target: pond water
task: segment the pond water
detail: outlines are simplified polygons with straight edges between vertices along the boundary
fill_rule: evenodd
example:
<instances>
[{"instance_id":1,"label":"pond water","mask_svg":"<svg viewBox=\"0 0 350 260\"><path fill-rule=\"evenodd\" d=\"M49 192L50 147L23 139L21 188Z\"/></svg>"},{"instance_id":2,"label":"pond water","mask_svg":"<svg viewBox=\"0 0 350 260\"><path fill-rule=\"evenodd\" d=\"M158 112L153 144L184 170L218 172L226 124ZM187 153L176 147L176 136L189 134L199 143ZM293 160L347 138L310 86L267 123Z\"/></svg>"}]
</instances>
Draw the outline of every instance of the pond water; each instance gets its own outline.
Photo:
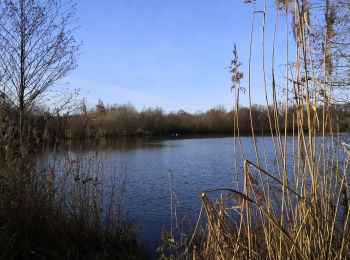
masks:
<instances>
[{"instance_id":1,"label":"pond water","mask_svg":"<svg viewBox=\"0 0 350 260\"><path fill-rule=\"evenodd\" d=\"M146 138L124 138L105 140L94 147L80 143L70 145L68 151L75 154L93 152L97 150L100 155L107 156L113 164L112 170L122 173L118 176L125 176L126 185L123 194L123 217L129 217L135 222L139 229L140 239L149 254L153 254L161 242L161 233L164 226L169 227L171 216L171 196L169 190L170 183L169 174L170 169L172 187L176 195L172 204L176 206L178 219L185 217L189 224L194 224L198 216L201 205L200 194L205 190L219 188L235 188L237 184L237 179L234 174L234 137L217 137L215 138L160 139ZM257 137L257 145L261 155L261 160L264 161L263 155L265 151L269 171L274 172L277 166L273 149L273 143L271 137ZM242 137L242 143L246 158L254 162L256 161L253 144L251 137ZM292 137L288 137L287 144L287 151L292 157ZM239 170L241 174L242 162L239 152L237 161ZM289 159L287 166L288 170L293 170L293 160ZM239 176L238 183L243 180Z\"/></svg>"}]
</instances>

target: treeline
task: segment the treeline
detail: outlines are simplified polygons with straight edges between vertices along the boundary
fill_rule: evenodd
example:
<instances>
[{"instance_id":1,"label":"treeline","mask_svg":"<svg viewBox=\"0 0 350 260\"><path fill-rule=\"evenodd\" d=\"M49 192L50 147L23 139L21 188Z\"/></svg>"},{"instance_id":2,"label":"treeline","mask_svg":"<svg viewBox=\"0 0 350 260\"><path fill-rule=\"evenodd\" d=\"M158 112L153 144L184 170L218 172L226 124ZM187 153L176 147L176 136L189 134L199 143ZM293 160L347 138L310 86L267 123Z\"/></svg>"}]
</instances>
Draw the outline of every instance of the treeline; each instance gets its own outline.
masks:
<instances>
[{"instance_id":1,"label":"treeline","mask_svg":"<svg viewBox=\"0 0 350 260\"><path fill-rule=\"evenodd\" d=\"M129 104L106 106L100 101L94 109L87 110L85 105L81 106L80 110L72 114L53 114L37 108L34 113L26 113L24 127L22 131L26 139L21 141L31 147L37 147L41 142L52 143L68 139L93 139L124 136L170 136L193 135L207 135L212 134L233 135L235 127L239 127L240 134L249 136L252 132L250 116L251 112L254 131L256 135L270 135L270 123L274 131L278 122L280 131L284 131L285 120L286 116L285 110L282 106L277 114L273 112L273 108L260 105L253 105L250 112L249 107L239 107L237 112L233 109L228 111L222 106L215 107L205 112L195 113L189 113L183 110L167 113L162 108L150 108L139 111L133 106ZM1 136L0 143L0 155L7 148L18 149L16 143L20 141L20 130L18 126L19 116L16 110L9 103L0 102L0 132ZM334 131L350 131L350 104L329 106L332 121L327 120L328 128L332 127ZM293 124L296 125L296 107L288 107L287 126L287 132L293 132ZM323 108L318 106L315 124L321 126ZM307 121L304 119L304 129L307 130ZM305 118L307 114L305 108L304 114ZM269 119L268 114L270 114L271 123Z\"/></svg>"},{"instance_id":2,"label":"treeline","mask_svg":"<svg viewBox=\"0 0 350 260\"><path fill-rule=\"evenodd\" d=\"M77 113L69 114L52 114L39 109L34 113L27 113L25 119L24 132L30 146L36 146L43 142L55 142L59 140L74 139L95 139L108 137L129 136L168 136L191 135L205 135L214 134L233 135L235 127L239 127L240 134L249 136L252 132L251 127L250 113L255 134L270 135L270 123L273 130L277 129L277 123L280 131L284 131L285 119L285 108L281 108L277 114L273 112L273 108L260 105L253 105L250 112L249 107L239 107L238 111L233 110L227 110L222 106L215 107L205 112L189 113L183 110L167 113L162 108L150 108L139 111L131 104L106 106L100 101L94 109L89 110L83 104ZM18 116L16 110L12 109L10 105L0 102L0 124L1 144L0 153L8 143L15 144L20 137L18 126ZM344 131L350 131L350 104L331 106L332 122L326 123L335 130ZM288 107L287 126L287 132L293 132L293 124L296 125L296 107ZM316 109L318 115L315 124L322 125L322 106ZM307 121L304 119L305 131ZM270 121L268 115L270 114Z\"/></svg>"},{"instance_id":3,"label":"treeline","mask_svg":"<svg viewBox=\"0 0 350 260\"><path fill-rule=\"evenodd\" d=\"M161 108L150 108L139 111L133 106L129 104L121 105L104 106L100 100L95 109L87 110L85 105L82 106L80 113L64 116L59 121L55 120L51 127L51 135L54 131L59 131L60 136L68 139L85 138L115 137L118 136L169 136L197 134L233 134L234 130L235 113L238 114L238 124L241 134L251 134L251 126L250 113L251 113L254 130L256 134L270 134L270 123L275 130L277 123L280 130L284 130L285 114L285 109L282 108L278 115L274 114L272 106L269 108L271 123L268 117L268 107L260 105L253 105L251 110L247 107L239 107L237 113L233 110L228 111L222 106L218 106L205 112L195 113L189 113L183 110L176 112L165 113ZM350 128L350 120L349 116L350 109L349 105L336 106L330 108L335 121L331 122L333 127L338 126L340 131L348 131ZM288 107L287 131L291 132L293 129L293 119L295 124L295 114L296 107ZM322 106L316 109L318 115L316 124L322 124ZM60 122L58 127L54 122Z\"/></svg>"}]
</instances>

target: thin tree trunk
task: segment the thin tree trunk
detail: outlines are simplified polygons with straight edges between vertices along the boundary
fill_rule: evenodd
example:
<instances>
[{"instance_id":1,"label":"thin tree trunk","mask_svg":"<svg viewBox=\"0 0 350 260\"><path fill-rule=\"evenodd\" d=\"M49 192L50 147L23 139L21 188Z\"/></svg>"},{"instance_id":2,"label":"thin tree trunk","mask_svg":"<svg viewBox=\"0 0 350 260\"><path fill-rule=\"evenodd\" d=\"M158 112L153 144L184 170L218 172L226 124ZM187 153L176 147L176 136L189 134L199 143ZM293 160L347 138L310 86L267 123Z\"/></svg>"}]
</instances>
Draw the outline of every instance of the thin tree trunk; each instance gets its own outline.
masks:
<instances>
[{"instance_id":1,"label":"thin tree trunk","mask_svg":"<svg viewBox=\"0 0 350 260\"><path fill-rule=\"evenodd\" d=\"M20 127L20 144L23 144L23 138L24 122L25 106L24 102L25 80L25 20L24 5L24 1L26 0L21 0L20 5L20 20L21 18L20 27L20 34L21 32L20 39L20 76L19 97L19 101L20 123L19 121Z\"/></svg>"}]
</instances>

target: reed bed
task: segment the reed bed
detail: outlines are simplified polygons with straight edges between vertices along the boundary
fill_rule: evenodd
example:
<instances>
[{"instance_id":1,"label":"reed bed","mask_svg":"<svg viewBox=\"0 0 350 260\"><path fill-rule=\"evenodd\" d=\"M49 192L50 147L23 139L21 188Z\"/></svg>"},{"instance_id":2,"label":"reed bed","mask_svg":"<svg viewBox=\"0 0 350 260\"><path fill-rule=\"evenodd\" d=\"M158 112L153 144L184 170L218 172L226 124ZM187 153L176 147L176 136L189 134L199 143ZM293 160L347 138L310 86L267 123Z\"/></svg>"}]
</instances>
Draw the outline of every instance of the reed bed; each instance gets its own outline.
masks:
<instances>
[{"instance_id":1,"label":"reed bed","mask_svg":"<svg viewBox=\"0 0 350 260\"><path fill-rule=\"evenodd\" d=\"M238 113L234 113L235 157L235 178L238 182L236 186L202 192L202 208L206 218L205 227L196 227L195 232L182 251L174 256L178 258L209 259L341 259L350 258L350 243L349 170L348 166L350 156L348 138L339 132L336 115L332 112L337 107L336 92L334 88L329 56L329 40L331 27L326 12L322 54L323 61L317 66L316 54L320 51L313 48L312 41L312 21L310 17L311 2L304 0L277 1L271 46L265 46L266 23L268 14L266 1L247 1L252 6L251 25L251 43L249 53L247 84L244 89L241 82L243 75L239 70L240 64L236 48L231 68L236 112L240 106L239 99L245 89L250 108L252 108L254 93L252 83L252 70L253 44L257 29L255 24L261 25L261 67L266 106L265 112L269 121L270 128L263 138L272 138L273 144L274 162L267 161L266 148L260 149L257 144L257 135L262 135L260 130L253 121L252 110L250 110L251 140L256 155L252 158L248 158L241 141ZM277 78L274 66L276 42L280 37L285 41L284 75ZM265 52L268 47L272 49L271 73L267 73ZM277 36L277 30L281 24L283 20L285 37ZM287 132L287 125L292 121L292 133ZM288 113L289 108L293 108L293 113Z\"/></svg>"},{"instance_id":2,"label":"reed bed","mask_svg":"<svg viewBox=\"0 0 350 260\"><path fill-rule=\"evenodd\" d=\"M68 153L64 156L45 153L34 165L33 159L26 158L26 160L19 158L15 161L3 163L1 170L1 183L0 240L0 259L138 259L144 257L143 250L137 242L137 230L131 221L124 220L121 216L122 198L125 182L125 176L112 163L108 155L103 156L97 153L87 153L83 155Z\"/></svg>"}]
</instances>

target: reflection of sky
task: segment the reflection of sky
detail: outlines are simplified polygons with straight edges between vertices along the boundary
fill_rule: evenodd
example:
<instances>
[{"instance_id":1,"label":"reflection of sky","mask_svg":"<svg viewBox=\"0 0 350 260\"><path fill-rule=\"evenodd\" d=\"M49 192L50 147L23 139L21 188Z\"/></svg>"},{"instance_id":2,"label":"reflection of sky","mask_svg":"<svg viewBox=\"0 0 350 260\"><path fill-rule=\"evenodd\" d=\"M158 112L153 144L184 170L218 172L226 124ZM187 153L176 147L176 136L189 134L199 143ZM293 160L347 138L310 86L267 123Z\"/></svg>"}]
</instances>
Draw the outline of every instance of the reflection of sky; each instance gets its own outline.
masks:
<instances>
[{"instance_id":1,"label":"reflection of sky","mask_svg":"<svg viewBox=\"0 0 350 260\"><path fill-rule=\"evenodd\" d=\"M133 103L137 108L161 106L167 111L182 109L192 112L199 110L206 110L222 103L228 109L233 106L233 96L230 92L230 76L227 66L231 63L233 44L237 44L240 58L243 63L242 69L245 75L244 85L247 85L247 69L249 46L251 5L244 5L242 0L229 0L215 1L205 0L181 1L159 0L142 1L126 0L110 0L102 1L85 0L76 2L80 28L77 36L84 42L78 68L68 78L72 88L81 88L81 96L87 96L89 105L93 107L99 96L106 103ZM256 18L252 61L252 79L253 103L263 103L263 90L261 68L261 14L257 14ZM267 71L271 71L271 46L275 8L269 5L266 26L266 53ZM276 46L276 75L284 75L282 56L285 52L283 40L285 32L279 28ZM247 94L241 100L247 105ZM279 21L283 28L283 18Z\"/></svg>"}]
</instances>

